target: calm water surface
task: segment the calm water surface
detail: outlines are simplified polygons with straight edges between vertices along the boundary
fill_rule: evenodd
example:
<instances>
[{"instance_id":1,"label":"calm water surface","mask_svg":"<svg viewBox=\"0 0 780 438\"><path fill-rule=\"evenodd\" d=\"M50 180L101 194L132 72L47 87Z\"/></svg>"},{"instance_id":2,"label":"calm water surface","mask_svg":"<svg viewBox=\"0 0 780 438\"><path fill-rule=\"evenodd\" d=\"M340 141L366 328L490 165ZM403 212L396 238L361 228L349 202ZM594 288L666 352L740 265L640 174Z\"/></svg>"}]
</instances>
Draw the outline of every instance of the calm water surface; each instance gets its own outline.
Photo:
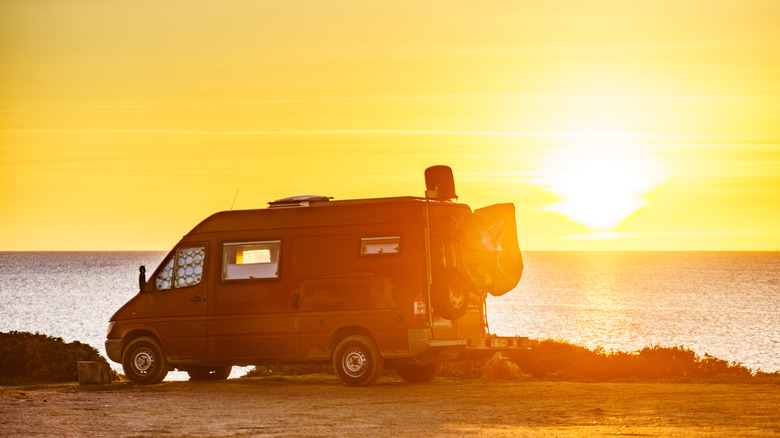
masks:
<instances>
[{"instance_id":1,"label":"calm water surface","mask_svg":"<svg viewBox=\"0 0 780 438\"><path fill-rule=\"evenodd\" d=\"M555 338L591 347L631 351L654 345L669 346L683 345L702 355L706 352L717 357L767 371L780 371L780 252L525 252L526 271L517 288L507 296L488 299L489 321L492 331L508 335L521 334L536 338Z\"/></svg>"},{"instance_id":2,"label":"calm water surface","mask_svg":"<svg viewBox=\"0 0 780 438\"><path fill-rule=\"evenodd\" d=\"M780 252L524 252L526 271L517 289L503 296L488 298L488 319L491 331L497 334L559 339L587 346L631 351L654 345L671 346L684 345L702 355L706 352L717 357L767 371L780 371ZM103 355L106 325L111 315L137 292L137 266L144 264L151 273L166 254L162 252L0 252L0 331L30 331L80 341L96 347ZM242 374L245 369L236 369L233 376ZM171 379L181 378L181 373L173 373Z\"/></svg>"}]
</instances>

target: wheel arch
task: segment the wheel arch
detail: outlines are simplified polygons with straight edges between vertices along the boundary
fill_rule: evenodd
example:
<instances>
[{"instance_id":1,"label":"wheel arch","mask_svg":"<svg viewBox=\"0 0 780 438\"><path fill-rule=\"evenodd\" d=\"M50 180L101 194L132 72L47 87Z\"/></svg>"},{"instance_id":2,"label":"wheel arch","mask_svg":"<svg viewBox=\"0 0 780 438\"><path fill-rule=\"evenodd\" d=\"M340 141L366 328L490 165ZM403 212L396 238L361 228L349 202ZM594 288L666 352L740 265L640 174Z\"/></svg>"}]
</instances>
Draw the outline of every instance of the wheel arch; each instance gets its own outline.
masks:
<instances>
[{"instance_id":1,"label":"wheel arch","mask_svg":"<svg viewBox=\"0 0 780 438\"><path fill-rule=\"evenodd\" d=\"M350 336L361 335L368 338L376 345L376 340L370 330L362 326L343 326L333 331L330 338L328 347L330 352L331 357L340 342Z\"/></svg>"},{"instance_id":2,"label":"wheel arch","mask_svg":"<svg viewBox=\"0 0 780 438\"><path fill-rule=\"evenodd\" d=\"M154 339L160 346L162 350L164 355L166 355L166 350L165 346L158 335L151 330L147 329L137 329L127 333L123 338L121 346L121 354L123 358L128 345L133 341L141 337L149 337Z\"/></svg>"}]
</instances>

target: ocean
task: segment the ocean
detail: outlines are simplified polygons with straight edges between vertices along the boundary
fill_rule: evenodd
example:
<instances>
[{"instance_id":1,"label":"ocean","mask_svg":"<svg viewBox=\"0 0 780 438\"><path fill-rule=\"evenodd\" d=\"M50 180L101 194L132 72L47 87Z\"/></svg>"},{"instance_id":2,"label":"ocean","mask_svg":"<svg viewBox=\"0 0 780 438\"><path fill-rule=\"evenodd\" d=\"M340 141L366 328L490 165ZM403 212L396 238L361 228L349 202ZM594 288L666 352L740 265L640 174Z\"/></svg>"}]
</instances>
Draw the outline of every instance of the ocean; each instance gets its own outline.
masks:
<instances>
[{"instance_id":1,"label":"ocean","mask_svg":"<svg viewBox=\"0 0 780 438\"><path fill-rule=\"evenodd\" d=\"M501 297L488 297L487 308L490 331L496 334L558 339L592 348L632 351L651 346L684 346L702 355L707 354L768 372L780 371L780 252L641 252L525 251L525 274L515 290ZM68 342L76 340L94 346L105 356L104 344L108 319L125 302L137 293L138 265L145 265L150 274L164 258L166 252L0 252L0 332L25 331L59 337ZM186 379L185 373L172 373L168 379ZM231 377L241 376L247 368L236 368ZM121 372L121 366L112 363L113 368Z\"/></svg>"}]
</instances>

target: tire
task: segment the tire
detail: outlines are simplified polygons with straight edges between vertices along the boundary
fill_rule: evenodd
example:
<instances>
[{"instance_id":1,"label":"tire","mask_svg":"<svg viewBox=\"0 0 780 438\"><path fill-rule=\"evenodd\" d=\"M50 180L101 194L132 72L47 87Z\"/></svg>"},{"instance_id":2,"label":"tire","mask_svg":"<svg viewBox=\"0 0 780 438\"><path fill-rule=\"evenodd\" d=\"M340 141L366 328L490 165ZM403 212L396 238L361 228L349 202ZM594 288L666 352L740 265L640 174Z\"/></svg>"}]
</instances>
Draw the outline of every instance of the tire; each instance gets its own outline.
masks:
<instances>
[{"instance_id":1,"label":"tire","mask_svg":"<svg viewBox=\"0 0 780 438\"><path fill-rule=\"evenodd\" d=\"M169 369L168 363L158 342L153 337L140 337L131 341L125 349L122 362L124 371L128 379L136 383L143 384L155 384L160 382L167 376Z\"/></svg>"},{"instance_id":2,"label":"tire","mask_svg":"<svg viewBox=\"0 0 780 438\"><path fill-rule=\"evenodd\" d=\"M202 367L194 367L187 370L191 381L213 381L226 380L229 376L232 370L232 366L204 366Z\"/></svg>"},{"instance_id":3,"label":"tire","mask_svg":"<svg viewBox=\"0 0 780 438\"><path fill-rule=\"evenodd\" d=\"M455 320L464 316L468 308L469 292L455 270L451 270L448 275L439 276L439 279L432 284L431 295L434 313L446 319Z\"/></svg>"},{"instance_id":4,"label":"tire","mask_svg":"<svg viewBox=\"0 0 780 438\"><path fill-rule=\"evenodd\" d=\"M346 338L340 342L334 350L332 362L333 368L339 379L348 386L369 386L379 378L383 371L383 359L378 349L375 344L370 338L360 335L354 335Z\"/></svg>"},{"instance_id":5,"label":"tire","mask_svg":"<svg viewBox=\"0 0 780 438\"><path fill-rule=\"evenodd\" d=\"M397 374L404 380L408 382L418 383L423 382L428 382L434 379L438 373L441 367L440 362L432 362L425 365L420 365L413 363L409 364L397 365L396 370Z\"/></svg>"}]
</instances>

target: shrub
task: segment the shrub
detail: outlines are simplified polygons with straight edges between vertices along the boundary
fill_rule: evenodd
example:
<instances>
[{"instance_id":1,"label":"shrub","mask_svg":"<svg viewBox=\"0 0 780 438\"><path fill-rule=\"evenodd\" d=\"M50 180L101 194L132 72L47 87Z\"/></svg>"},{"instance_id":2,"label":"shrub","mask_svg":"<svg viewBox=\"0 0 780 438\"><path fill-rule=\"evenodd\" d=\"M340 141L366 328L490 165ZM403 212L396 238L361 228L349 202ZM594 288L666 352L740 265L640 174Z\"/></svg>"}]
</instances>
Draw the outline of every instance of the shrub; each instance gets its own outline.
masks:
<instances>
[{"instance_id":1,"label":"shrub","mask_svg":"<svg viewBox=\"0 0 780 438\"><path fill-rule=\"evenodd\" d=\"M668 347L654 346L631 352L619 351L605 351L602 347L592 349L558 340L531 340L531 349L513 351L506 354L511 361L518 365L522 373L529 374L538 379L593 382L606 381L695 381L780 382L780 372L768 373L751 370L736 362L728 362L705 353L703 359L693 351L681 346ZM246 377L295 375L319 373L333 374L332 368L327 364L295 364L285 365L259 366L247 373ZM444 362L438 376L453 379L477 379L482 376L488 359ZM393 375L390 370L386 375Z\"/></svg>"},{"instance_id":2,"label":"shrub","mask_svg":"<svg viewBox=\"0 0 780 438\"><path fill-rule=\"evenodd\" d=\"M773 375L761 372L755 372L736 362L730 362L705 354L703 359L694 352L682 346L666 347L657 346L647 347L635 352L612 351L608 352L599 347L593 350L561 341L547 340L531 340L531 349L517 351L509 353L510 359L517 364L523 372L532 374L535 378L545 378L587 381L633 380L695 380L710 379L747 380L757 376L767 377Z\"/></svg>"},{"instance_id":3,"label":"shrub","mask_svg":"<svg viewBox=\"0 0 780 438\"><path fill-rule=\"evenodd\" d=\"M107 363L106 359L101 356L95 348L77 341L65 343L62 338L52 337L43 334L11 331L7 333L0 333L0 384L21 384L78 381L78 361L95 361Z\"/></svg>"},{"instance_id":4,"label":"shrub","mask_svg":"<svg viewBox=\"0 0 780 438\"><path fill-rule=\"evenodd\" d=\"M447 362L443 363L438 375L444 377L454 379L476 379L481 377L487 360L465 360L467 361Z\"/></svg>"}]
</instances>

